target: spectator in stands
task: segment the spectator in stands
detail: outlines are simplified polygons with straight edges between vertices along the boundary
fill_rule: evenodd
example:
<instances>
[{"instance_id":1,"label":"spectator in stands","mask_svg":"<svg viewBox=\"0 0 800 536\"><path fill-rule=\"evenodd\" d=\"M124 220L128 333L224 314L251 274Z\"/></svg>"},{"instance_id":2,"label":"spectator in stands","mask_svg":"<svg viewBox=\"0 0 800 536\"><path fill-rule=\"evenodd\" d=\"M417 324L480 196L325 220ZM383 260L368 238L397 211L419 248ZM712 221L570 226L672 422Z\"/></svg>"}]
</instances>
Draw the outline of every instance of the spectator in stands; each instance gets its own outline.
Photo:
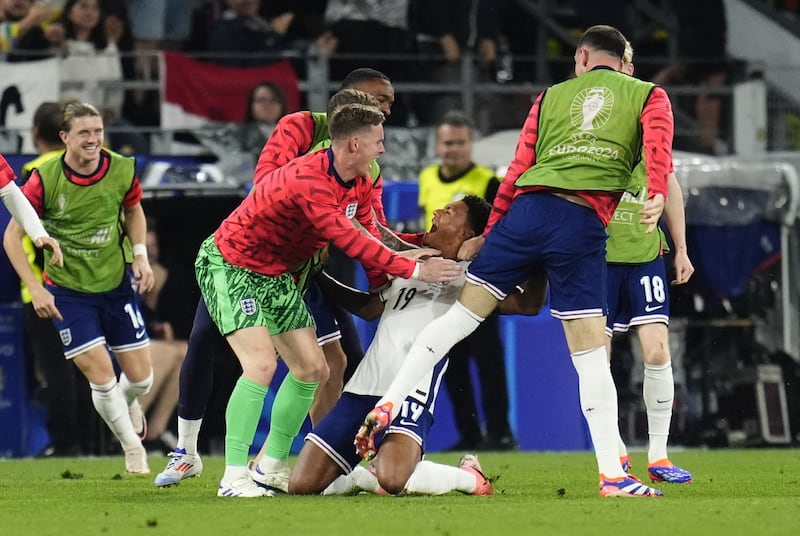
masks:
<instances>
[{"instance_id":1,"label":"spectator in stands","mask_svg":"<svg viewBox=\"0 0 800 536\"><path fill-rule=\"evenodd\" d=\"M220 18L224 9L221 0L199 0L192 11L190 19L190 29L188 34L182 45L181 50L188 52L200 52L205 51L207 47L208 37L213 26Z\"/></svg>"},{"instance_id":2,"label":"spectator in stands","mask_svg":"<svg viewBox=\"0 0 800 536\"><path fill-rule=\"evenodd\" d=\"M128 8L131 18L131 24L136 43L137 50L150 52L149 59L154 60L156 51L167 49L178 49L189 35L192 21L191 13L200 4L200 0L127 0ZM150 72L149 69L157 69L157 61L148 61L140 64L146 78L157 74L157 70Z\"/></svg>"},{"instance_id":3,"label":"spectator in stands","mask_svg":"<svg viewBox=\"0 0 800 536\"><path fill-rule=\"evenodd\" d=\"M456 344L449 352L450 362L444 383L453 404L456 427L460 435L460 441L453 446L452 450L468 451L481 449L492 450L507 450L517 447L508 422L509 403L506 380L503 343L500 339L498 314L491 314L473 334ZM461 111L449 111L436 126L436 150L441 162L422 169L419 176L419 205L425 214L425 229L433 222L435 211L446 204L470 195L481 197L492 203L500 183L493 170L472 162L473 128L470 118ZM481 431L470 368L473 359L478 368L480 380L482 411L486 421L486 435Z\"/></svg>"},{"instance_id":4,"label":"spectator in stands","mask_svg":"<svg viewBox=\"0 0 800 536\"><path fill-rule=\"evenodd\" d=\"M101 7L100 0L66 0L61 21L65 31L63 46L64 57L61 62L61 82L68 85L62 92L63 97L94 103L102 113L105 123L120 118L124 94L122 89L107 87L103 83L120 82L123 78L120 52L118 45L125 29L123 20L115 16L105 16Z\"/></svg>"},{"instance_id":5,"label":"spectator in stands","mask_svg":"<svg viewBox=\"0 0 800 536\"><path fill-rule=\"evenodd\" d=\"M251 153L257 159L266 141L271 134L278 120L288 112L288 104L282 88L276 83L265 81L253 87L249 95L247 109L244 122L241 126L238 137L241 150L247 153Z\"/></svg>"},{"instance_id":6,"label":"spectator in stands","mask_svg":"<svg viewBox=\"0 0 800 536\"><path fill-rule=\"evenodd\" d=\"M65 85L62 96L96 104L102 113L105 124L110 128L127 126L131 123L124 114L125 108L136 113L143 108L124 102L134 96L120 87L123 80L136 78L132 58L122 56L133 51L133 40L125 7L119 0L66 0L61 21L65 31L65 39L62 43L64 57L61 63L61 78ZM116 132L105 139L113 150L128 155L146 153L149 149L146 138L140 134ZM107 85L117 83L116 87Z\"/></svg>"},{"instance_id":7,"label":"spectator in stands","mask_svg":"<svg viewBox=\"0 0 800 536\"><path fill-rule=\"evenodd\" d=\"M52 55L53 44L61 42L63 38L63 27L58 24L51 24L57 17L60 11L54 6L29 0L0 0L0 52L7 53L7 61L28 61L40 59Z\"/></svg>"},{"instance_id":8,"label":"spectator in stands","mask_svg":"<svg viewBox=\"0 0 800 536\"><path fill-rule=\"evenodd\" d=\"M531 12L515 0L477 0L471 9L475 11L475 27L471 29L475 40L473 46L480 61L480 75L483 80L500 83L511 82L546 82L539 79L532 58L537 52L537 30L538 22ZM478 109L475 120L483 134L506 128L516 128L524 119L531 105L530 95L502 95L497 94L487 96Z\"/></svg>"},{"instance_id":9,"label":"spectator in stands","mask_svg":"<svg viewBox=\"0 0 800 536\"><path fill-rule=\"evenodd\" d=\"M324 20L328 30L317 39L317 46L325 52L340 54L355 54L363 56L346 59L332 59L331 64L331 79L343 80L347 74L367 64L384 73L394 81L408 81L418 78L416 61L409 61L408 55L415 52L414 38L409 29L409 18L410 0L375 0L368 2L355 2L347 0L328 0ZM391 121L397 125L415 126L417 120L413 112L410 96L405 96L396 102L392 110Z\"/></svg>"},{"instance_id":10,"label":"spectator in stands","mask_svg":"<svg viewBox=\"0 0 800 536\"><path fill-rule=\"evenodd\" d=\"M692 140L688 146L682 148L712 154L723 154L728 152L728 147L720 138L720 129L723 118L724 96L714 91L724 87L729 81L729 72L730 64L726 53L727 31L724 0L711 0L704 2L694 2L690 0L676 0L673 6L680 31L678 38L678 45L680 62L676 65L668 66L652 78L653 82L661 85L678 84L687 84L696 85L709 90L688 99L679 99L677 104L689 108L693 113L701 130L700 136ZM676 145L680 145L680 140L676 138Z\"/></svg>"},{"instance_id":11,"label":"spectator in stands","mask_svg":"<svg viewBox=\"0 0 800 536\"><path fill-rule=\"evenodd\" d=\"M229 9L224 12L221 18L212 26L207 47L208 52L229 54L224 57L211 57L212 62L224 65L241 67L256 66L272 63L279 59L276 55L286 48L286 35L295 13L288 11L277 15L269 21L259 15L261 0L226 0Z\"/></svg>"},{"instance_id":12,"label":"spectator in stands","mask_svg":"<svg viewBox=\"0 0 800 536\"><path fill-rule=\"evenodd\" d=\"M105 0L112 4L127 3L127 10L136 52L135 67L137 78L147 81L157 81L159 77L159 51L179 49L189 37L193 19L192 14L203 0ZM158 126L160 118L160 92L156 90L142 90L135 94L135 104L132 99L127 102L135 105L128 116L134 124L142 126Z\"/></svg>"},{"instance_id":13,"label":"spectator in stands","mask_svg":"<svg viewBox=\"0 0 800 536\"><path fill-rule=\"evenodd\" d=\"M189 332L191 328L191 310L187 311L185 305L193 302L192 288L188 285L192 274L182 274L161 262L158 236L153 223L149 221L146 244L154 279L153 288L142 296L142 311L151 339L151 352L154 374L153 385L149 393L140 397L141 406L147 417L148 426L145 441L154 444L168 452L177 447L177 439L173 431L168 428L174 417L178 402L180 368L187 350Z\"/></svg>"},{"instance_id":14,"label":"spectator in stands","mask_svg":"<svg viewBox=\"0 0 800 536\"><path fill-rule=\"evenodd\" d=\"M493 43L496 26L490 12L485 13L487 0L416 0L411 3L411 18L415 23L417 51L423 55L422 63L427 79L437 82L458 85L452 94L425 95L417 101L417 111L422 124L435 124L446 111L463 107L460 94L456 94L463 83L485 82L496 79L493 71L496 55L488 46L477 47L478 43ZM477 56L478 68L474 79L462 80L462 58L469 51ZM435 59L431 56L443 56L444 61Z\"/></svg>"},{"instance_id":15,"label":"spectator in stands","mask_svg":"<svg viewBox=\"0 0 800 536\"><path fill-rule=\"evenodd\" d=\"M479 2L478 19L484 21L485 29L477 45L484 62L495 64L495 76L498 82L530 82L537 81L536 63L532 60L538 49L538 20L532 11L524 7L524 4L513 0L492 0ZM502 65L504 60L512 61L510 65Z\"/></svg>"},{"instance_id":16,"label":"spectator in stands","mask_svg":"<svg viewBox=\"0 0 800 536\"><path fill-rule=\"evenodd\" d=\"M217 157L217 166L228 176L241 177L242 182L249 182L261 151L279 119L288 112L288 104L284 91L278 84L268 81L261 81L250 90L244 121L240 123L214 124L194 131L191 137L197 140Z\"/></svg>"},{"instance_id":17,"label":"spectator in stands","mask_svg":"<svg viewBox=\"0 0 800 536\"><path fill-rule=\"evenodd\" d=\"M145 154L149 153L149 138L144 134L117 130L116 127L126 127L131 125L144 126L157 124L158 112L160 95L158 90L150 91L153 95L153 104L148 107L142 96L144 90L131 88L123 91L123 101L121 117L113 119L107 126L114 130L107 131L107 141L112 150L128 155ZM135 81L138 77L136 64L137 60L134 50L134 38L128 11L127 0L101 0L101 7L106 19L115 18L122 21L123 30L117 45L120 52L120 59L122 70L122 78L126 81Z\"/></svg>"},{"instance_id":18,"label":"spectator in stands","mask_svg":"<svg viewBox=\"0 0 800 536\"><path fill-rule=\"evenodd\" d=\"M324 16L327 0L272 0L261 3L260 15L268 20L288 11L294 12L294 17L288 29L286 35L290 48L305 51L324 30Z\"/></svg>"}]
</instances>

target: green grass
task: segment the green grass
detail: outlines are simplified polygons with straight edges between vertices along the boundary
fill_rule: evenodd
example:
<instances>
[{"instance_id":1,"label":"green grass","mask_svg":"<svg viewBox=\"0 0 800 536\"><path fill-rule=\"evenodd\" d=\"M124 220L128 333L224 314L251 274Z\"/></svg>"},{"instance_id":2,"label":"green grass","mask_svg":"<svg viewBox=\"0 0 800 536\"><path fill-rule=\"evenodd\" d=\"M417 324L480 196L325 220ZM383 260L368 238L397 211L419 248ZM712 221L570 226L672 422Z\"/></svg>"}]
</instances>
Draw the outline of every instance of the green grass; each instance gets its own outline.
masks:
<instances>
[{"instance_id":1,"label":"green grass","mask_svg":"<svg viewBox=\"0 0 800 536\"><path fill-rule=\"evenodd\" d=\"M205 474L174 488L156 489L151 479L121 474L123 458L35 459L0 461L0 535L147 535L237 536L242 534L277 535L440 535L444 536L512 534L563 535L741 535L800 535L800 450L779 450L692 450L672 452L674 461L693 471L696 479L690 485L661 485L666 497L657 499L601 499L597 492L594 456L589 453L482 453L482 465L495 484L495 496L477 497L454 494L438 497L392 497L361 495L354 497L299 497L281 496L271 499L217 499L216 487L223 468L222 458L204 457ZM645 477L646 454L633 453L634 474ZM434 454L429 460L455 464L457 454ZM151 457L150 464L155 473L162 469L167 458Z\"/></svg>"}]
</instances>

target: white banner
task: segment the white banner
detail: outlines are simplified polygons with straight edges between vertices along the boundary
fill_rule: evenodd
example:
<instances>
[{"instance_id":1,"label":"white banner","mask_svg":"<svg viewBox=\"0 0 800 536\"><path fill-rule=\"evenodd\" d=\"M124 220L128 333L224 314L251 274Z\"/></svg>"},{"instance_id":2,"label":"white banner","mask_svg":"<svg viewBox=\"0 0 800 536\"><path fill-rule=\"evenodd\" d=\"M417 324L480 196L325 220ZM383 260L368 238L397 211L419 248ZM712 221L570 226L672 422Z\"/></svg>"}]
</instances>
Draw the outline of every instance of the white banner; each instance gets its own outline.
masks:
<instances>
[{"instance_id":1,"label":"white banner","mask_svg":"<svg viewBox=\"0 0 800 536\"><path fill-rule=\"evenodd\" d=\"M35 149L32 143L30 132L33 116L38 106L44 101L57 101L60 97L60 70L58 58L53 58L38 61L14 63L0 62L0 128L14 128L23 130L19 133L0 133L0 151L11 154L16 153L35 154Z\"/></svg>"}]
</instances>

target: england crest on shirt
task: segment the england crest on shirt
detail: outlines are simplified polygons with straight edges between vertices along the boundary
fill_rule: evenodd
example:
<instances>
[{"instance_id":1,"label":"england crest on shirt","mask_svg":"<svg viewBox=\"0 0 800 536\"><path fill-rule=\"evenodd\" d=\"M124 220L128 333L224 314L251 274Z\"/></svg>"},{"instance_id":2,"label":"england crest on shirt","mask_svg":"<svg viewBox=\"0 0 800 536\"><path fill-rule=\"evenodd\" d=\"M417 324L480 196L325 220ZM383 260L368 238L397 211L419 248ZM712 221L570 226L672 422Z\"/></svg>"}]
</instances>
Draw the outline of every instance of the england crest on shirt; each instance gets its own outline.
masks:
<instances>
[{"instance_id":1,"label":"england crest on shirt","mask_svg":"<svg viewBox=\"0 0 800 536\"><path fill-rule=\"evenodd\" d=\"M246 316L250 316L256 313L257 309L257 304L255 298L248 298L240 300L240 305L243 312Z\"/></svg>"},{"instance_id":2,"label":"england crest on shirt","mask_svg":"<svg viewBox=\"0 0 800 536\"><path fill-rule=\"evenodd\" d=\"M69 346L71 344L72 340L71 330L70 328L66 328L66 329L59 330L59 335L63 345L65 346Z\"/></svg>"},{"instance_id":3,"label":"england crest on shirt","mask_svg":"<svg viewBox=\"0 0 800 536\"><path fill-rule=\"evenodd\" d=\"M345 214L348 219L351 219L355 217L357 211L358 205L357 203L351 203L346 206Z\"/></svg>"}]
</instances>

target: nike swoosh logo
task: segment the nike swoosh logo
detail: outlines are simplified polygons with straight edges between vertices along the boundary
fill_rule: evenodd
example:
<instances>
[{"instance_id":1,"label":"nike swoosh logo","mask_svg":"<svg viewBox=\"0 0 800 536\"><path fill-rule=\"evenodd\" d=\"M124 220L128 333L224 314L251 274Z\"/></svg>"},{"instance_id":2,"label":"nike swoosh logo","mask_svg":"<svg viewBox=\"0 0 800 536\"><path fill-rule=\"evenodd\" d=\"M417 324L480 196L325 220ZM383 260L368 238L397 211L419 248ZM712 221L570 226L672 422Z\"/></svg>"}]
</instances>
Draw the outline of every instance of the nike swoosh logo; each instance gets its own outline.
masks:
<instances>
[{"instance_id":1,"label":"nike swoosh logo","mask_svg":"<svg viewBox=\"0 0 800 536\"><path fill-rule=\"evenodd\" d=\"M664 400L656 399L657 403L661 404L670 402L673 399L668 399Z\"/></svg>"},{"instance_id":2,"label":"nike swoosh logo","mask_svg":"<svg viewBox=\"0 0 800 536\"><path fill-rule=\"evenodd\" d=\"M145 335L146 331L144 328L134 334L137 340L142 338Z\"/></svg>"},{"instance_id":3,"label":"nike swoosh logo","mask_svg":"<svg viewBox=\"0 0 800 536\"><path fill-rule=\"evenodd\" d=\"M399 421L399 424L405 426L411 426L415 427L419 426L415 422L404 419L403 419Z\"/></svg>"},{"instance_id":4,"label":"nike swoosh logo","mask_svg":"<svg viewBox=\"0 0 800 536\"><path fill-rule=\"evenodd\" d=\"M655 311L664 307L664 305L653 306L647 305L644 308L646 312L651 312Z\"/></svg>"}]
</instances>

